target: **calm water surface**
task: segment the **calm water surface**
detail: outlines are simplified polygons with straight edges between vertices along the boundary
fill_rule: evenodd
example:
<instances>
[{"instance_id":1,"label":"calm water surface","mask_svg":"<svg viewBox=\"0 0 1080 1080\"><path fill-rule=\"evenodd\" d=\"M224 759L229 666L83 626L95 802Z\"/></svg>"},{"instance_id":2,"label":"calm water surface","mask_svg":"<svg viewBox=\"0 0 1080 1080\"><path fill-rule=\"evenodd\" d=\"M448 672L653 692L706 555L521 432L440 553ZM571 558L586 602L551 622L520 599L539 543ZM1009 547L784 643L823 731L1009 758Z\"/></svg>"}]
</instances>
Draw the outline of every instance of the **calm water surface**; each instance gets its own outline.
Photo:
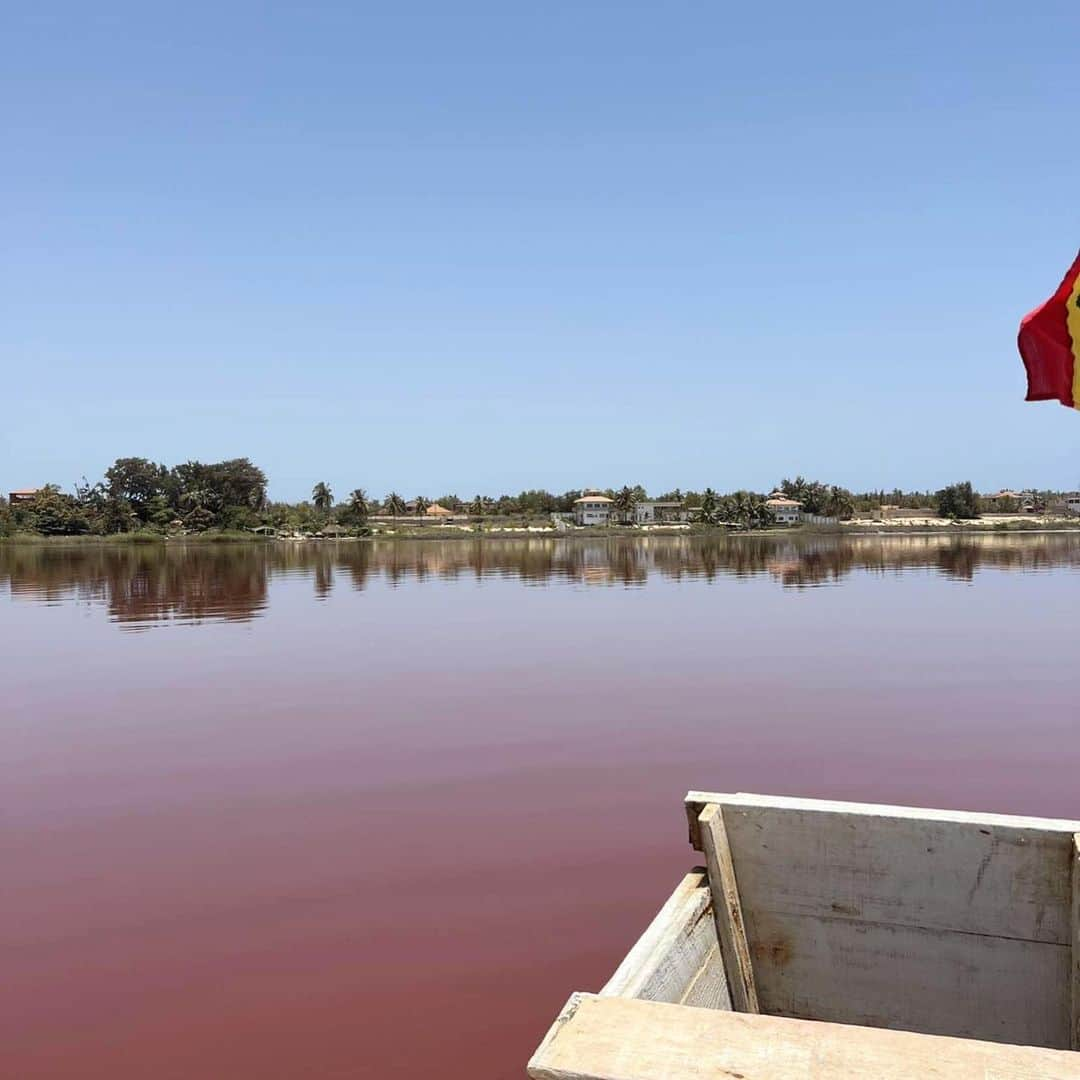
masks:
<instances>
[{"instance_id":1,"label":"calm water surface","mask_svg":"<svg viewBox=\"0 0 1080 1080\"><path fill-rule=\"evenodd\" d=\"M399 1077L450 1080L522 1077L524 1062L571 990L598 988L695 856L685 842L681 797L688 788L747 790L1080 818L1077 639L1080 537L1065 536L724 540L410 542L314 546L1 549L0 911L3 1074L18 1077L196 1078Z\"/></svg>"}]
</instances>

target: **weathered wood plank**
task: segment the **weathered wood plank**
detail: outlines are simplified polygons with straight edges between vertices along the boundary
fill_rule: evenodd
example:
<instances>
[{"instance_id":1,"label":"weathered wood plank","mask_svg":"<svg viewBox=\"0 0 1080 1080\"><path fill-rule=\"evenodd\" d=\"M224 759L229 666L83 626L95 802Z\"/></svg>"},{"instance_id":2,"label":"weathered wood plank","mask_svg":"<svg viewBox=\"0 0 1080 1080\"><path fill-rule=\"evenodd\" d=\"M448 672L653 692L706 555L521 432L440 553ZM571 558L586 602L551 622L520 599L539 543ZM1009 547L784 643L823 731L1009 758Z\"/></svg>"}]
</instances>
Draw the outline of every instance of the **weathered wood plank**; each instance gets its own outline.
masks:
<instances>
[{"instance_id":1,"label":"weathered wood plank","mask_svg":"<svg viewBox=\"0 0 1080 1080\"><path fill-rule=\"evenodd\" d=\"M1069 980L1070 950L1064 946L885 924L872 925L856 920L747 910L747 931L753 946L754 971L761 1011L768 1014L1065 1049L1069 1049Z\"/></svg>"},{"instance_id":2,"label":"weathered wood plank","mask_svg":"<svg viewBox=\"0 0 1080 1080\"><path fill-rule=\"evenodd\" d=\"M1071 875L1072 891L1071 905L1072 919L1071 966L1071 1009L1070 1016L1071 1038L1071 1048L1075 1051L1080 1051L1080 831L1073 836L1072 871Z\"/></svg>"},{"instance_id":3,"label":"weathered wood plank","mask_svg":"<svg viewBox=\"0 0 1080 1080\"><path fill-rule=\"evenodd\" d=\"M1075 823L887 807L741 795L715 795L723 813L745 911L764 909L828 917L839 914L873 923L888 923L1072 945L1070 870L1073 834L1080 829ZM688 808L698 807L705 793L689 793Z\"/></svg>"},{"instance_id":4,"label":"weathered wood plank","mask_svg":"<svg viewBox=\"0 0 1080 1080\"><path fill-rule=\"evenodd\" d=\"M716 1008L731 1008L722 968L714 959L718 949L711 909L712 901L705 869L697 868L683 879L638 941L629 952L612 977L600 992L602 996L619 996ZM721 980L717 984L717 966Z\"/></svg>"},{"instance_id":5,"label":"weathered wood plank","mask_svg":"<svg viewBox=\"0 0 1080 1080\"><path fill-rule=\"evenodd\" d=\"M1079 1080L1080 1057L1071 1052L765 1016L682 1008L668 1004L574 994L528 1065L531 1080L724 1080L905 1080Z\"/></svg>"},{"instance_id":6,"label":"weathered wood plank","mask_svg":"<svg viewBox=\"0 0 1080 1080\"><path fill-rule=\"evenodd\" d=\"M702 807L695 835L706 855L711 841L705 814L719 805L738 889L760 1007L763 1012L1067 1049L1080 1040L1074 1002L1080 998L1073 955L1076 936L1075 838L1080 829L1074 822L756 796L689 793L688 811Z\"/></svg>"},{"instance_id":7,"label":"weathered wood plank","mask_svg":"<svg viewBox=\"0 0 1080 1080\"><path fill-rule=\"evenodd\" d=\"M713 912L732 1004L735 1011L755 1013L759 1011L750 950L747 940L739 891L722 810L715 804L709 804L700 814L700 825L709 879L713 896Z\"/></svg>"},{"instance_id":8,"label":"weathered wood plank","mask_svg":"<svg viewBox=\"0 0 1080 1080\"><path fill-rule=\"evenodd\" d=\"M870 803L864 803L748 793L721 793L690 790L684 799L688 807L695 806L697 816L708 803L737 806L766 806L781 809L841 812L872 817L902 818L953 823L1037 829L1064 833L1072 835L1080 831L1080 820L1058 819Z\"/></svg>"},{"instance_id":9,"label":"weathered wood plank","mask_svg":"<svg viewBox=\"0 0 1080 1080\"><path fill-rule=\"evenodd\" d=\"M710 907L707 920L713 944L701 968L688 987L679 1004L692 1007L727 1010L731 1010L731 1001L721 952L715 937L715 927Z\"/></svg>"}]
</instances>

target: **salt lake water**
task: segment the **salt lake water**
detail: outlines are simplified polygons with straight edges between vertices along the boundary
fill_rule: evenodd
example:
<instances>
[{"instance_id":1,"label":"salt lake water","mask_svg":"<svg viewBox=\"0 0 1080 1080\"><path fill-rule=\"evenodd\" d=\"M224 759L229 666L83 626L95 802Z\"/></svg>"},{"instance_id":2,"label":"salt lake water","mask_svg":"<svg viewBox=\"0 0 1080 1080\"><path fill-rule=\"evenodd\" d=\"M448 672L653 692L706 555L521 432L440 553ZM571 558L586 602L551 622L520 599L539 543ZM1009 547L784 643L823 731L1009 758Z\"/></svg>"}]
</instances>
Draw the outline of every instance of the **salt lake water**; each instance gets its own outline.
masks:
<instances>
[{"instance_id":1,"label":"salt lake water","mask_svg":"<svg viewBox=\"0 0 1080 1080\"><path fill-rule=\"evenodd\" d=\"M5 1076L133 1078L522 1077L525 1061L572 989L597 989L696 856L687 845L681 799L687 789L739 790L1080 818L1077 640L1080 534L481 540L189 546L0 546L0 924Z\"/></svg>"}]
</instances>

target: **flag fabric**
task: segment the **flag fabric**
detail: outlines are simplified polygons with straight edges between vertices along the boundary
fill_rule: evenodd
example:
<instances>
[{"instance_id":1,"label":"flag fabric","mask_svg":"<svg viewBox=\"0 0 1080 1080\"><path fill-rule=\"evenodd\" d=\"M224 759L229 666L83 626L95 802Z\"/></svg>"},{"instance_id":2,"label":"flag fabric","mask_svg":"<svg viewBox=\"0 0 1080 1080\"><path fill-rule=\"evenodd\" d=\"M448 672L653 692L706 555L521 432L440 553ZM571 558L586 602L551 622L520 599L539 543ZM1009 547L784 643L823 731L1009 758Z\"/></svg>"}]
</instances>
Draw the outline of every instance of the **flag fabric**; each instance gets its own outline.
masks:
<instances>
[{"instance_id":1,"label":"flag fabric","mask_svg":"<svg viewBox=\"0 0 1080 1080\"><path fill-rule=\"evenodd\" d=\"M1023 318L1019 332L1018 345L1026 369L1028 385L1026 401L1056 400L1069 407L1080 408L1080 253L1058 288L1050 299Z\"/></svg>"}]
</instances>

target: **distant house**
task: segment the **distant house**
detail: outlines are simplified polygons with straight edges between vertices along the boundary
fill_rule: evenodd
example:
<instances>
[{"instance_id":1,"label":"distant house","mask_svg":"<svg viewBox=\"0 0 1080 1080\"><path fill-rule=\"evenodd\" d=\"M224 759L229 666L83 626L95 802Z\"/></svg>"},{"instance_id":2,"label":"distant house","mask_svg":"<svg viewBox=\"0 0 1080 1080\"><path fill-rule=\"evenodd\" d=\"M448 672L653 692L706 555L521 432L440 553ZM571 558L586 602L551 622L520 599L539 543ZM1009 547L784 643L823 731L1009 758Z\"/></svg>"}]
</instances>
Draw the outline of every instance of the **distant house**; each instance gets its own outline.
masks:
<instances>
[{"instance_id":1,"label":"distant house","mask_svg":"<svg viewBox=\"0 0 1080 1080\"><path fill-rule=\"evenodd\" d=\"M672 523L684 522L688 520L688 513L681 501L668 501L647 500L636 503L635 508L635 520L637 524Z\"/></svg>"},{"instance_id":2,"label":"distant house","mask_svg":"<svg viewBox=\"0 0 1080 1080\"><path fill-rule=\"evenodd\" d=\"M440 518L453 516L454 512L437 503L430 503L421 510L419 501L415 499L405 502L405 509L407 514L413 516L420 516Z\"/></svg>"},{"instance_id":3,"label":"distant house","mask_svg":"<svg viewBox=\"0 0 1080 1080\"><path fill-rule=\"evenodd\" d=\"M16 490L9 493L9 505L13 506L22 503L32 502L41 489L37 488L29 488Z\"/></svg>"},{"instance_id":4,"label":"distant house","mask_svg":"<svg viewBox=\"0 0 1080 1080\"><path fill-rule=\"evenodd\" d=\"M1009 511L1019 511L1023 514L1035 514L1039 509L1039 498L1034 491L1012 491L1007 488L1003 488L994 495L990 495L986 497L997 513L1003 513Z\"/></svg>"},{"instance_id":5,"label":"distant house","mask_svg":"<svg viewBox=\"0 0 1080 1080\"><path fill-rule=\"evenodd\" d=\"M1034 513L1036 509L1036 496L1034 492L1028 491L1019 492L1007 489L1002 490L986 497L992 503L995 511L1001 512L1010 508L1016 508L1025 513Z\"/></svg>"},{"instance_id":6,"label":"distant house","mask_svg":"<svg viewBox=\"0 0 1080 1080\"><path fill-rule=\"evenodd\" d=\"M802 512L802 502L792 499L781 493L775 492L765 501L765 505L771 512L777 524L796 524L801 520Z\"/></svg>"},{"instance_id":7,"label":"distant house","mask_svg":"<svg viewBox=\"0 0 1080 1080\"><path fill-rule=\"evenodd\" d=\"M1080 515L1080 492L1068 492L1063 497L1065 512L1072 515Z\"/></svg>"},{"instance_id":8,"label":"distant house","mask_svg":"<svg viewBox=\"0 0 1080 1080\"><path fill-rule=\"evenodd\" d=\"M574 515L576 524L580 526L597 525L608 525L614 500L598 493L587 493L574 501Z\"/></svg>"}]
</instances>

